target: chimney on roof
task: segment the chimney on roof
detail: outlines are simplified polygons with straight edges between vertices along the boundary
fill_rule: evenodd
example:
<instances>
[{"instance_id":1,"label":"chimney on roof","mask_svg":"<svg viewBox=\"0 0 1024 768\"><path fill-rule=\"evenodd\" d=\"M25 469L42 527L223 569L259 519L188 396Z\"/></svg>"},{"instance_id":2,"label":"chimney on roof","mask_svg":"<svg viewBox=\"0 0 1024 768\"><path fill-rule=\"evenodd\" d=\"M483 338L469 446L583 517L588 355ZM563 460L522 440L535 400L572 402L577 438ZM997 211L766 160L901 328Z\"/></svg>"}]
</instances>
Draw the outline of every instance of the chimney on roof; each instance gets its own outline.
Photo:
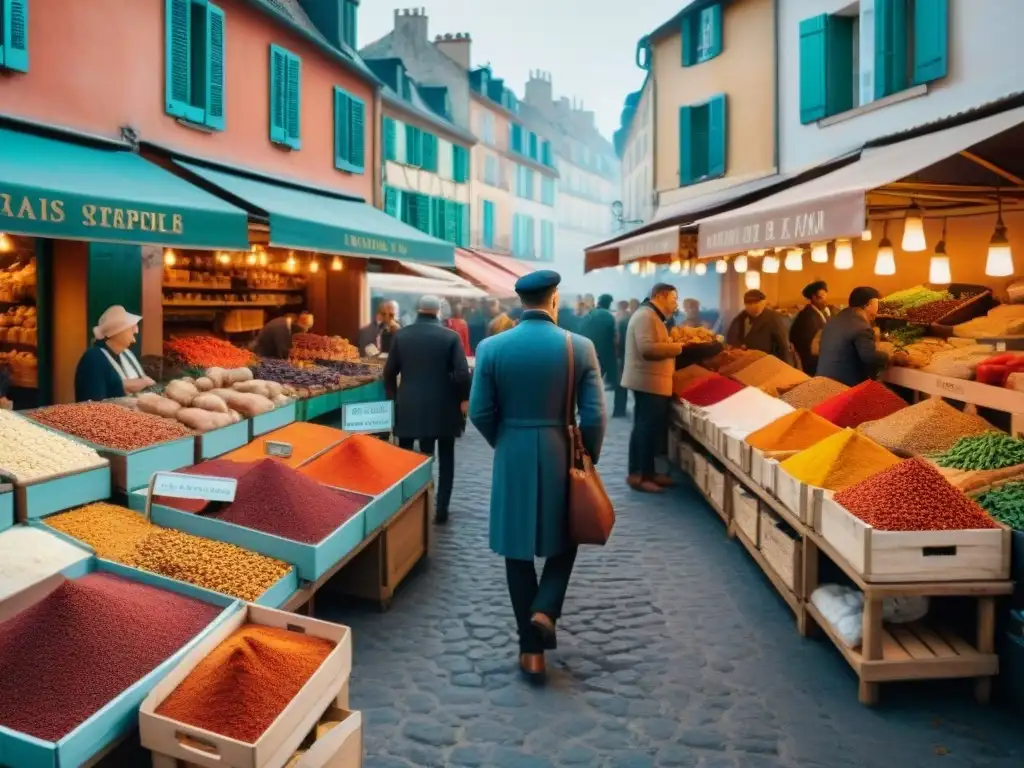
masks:
<instances>
[{"instance_id":1,"label":"chimney on roof","mask_svg":"<svg viewBox=\"0 0 1024 768\"><path fill-rule=\"evenodd\" d=\"M414 42L429 40L428 31L428 19L425 8L407 8L394 10L394 32Z\"/></svg>"},{"instance_id":2,"label":"chimney on roof","mask_svg":"<svg viewBox=\"0 0 1024 768\"><path fill-rule=\"evenodd\" d=\"M469 70L471 65L471 37L469 33L449 33L435 36L434 46L464 69Z\"/></svg>"},{"instance_id":3,"label":"chimney on roof","mask_svg":"<svg viewBox=\"0 0 1024 768\"><path fill-rule=\"evenodd\" d=\"M539 111L546 112L551 109L553 94L551 73L538 70L531 70L529 79L525 88L524 102Z\"/></svg>"}]
</instances>

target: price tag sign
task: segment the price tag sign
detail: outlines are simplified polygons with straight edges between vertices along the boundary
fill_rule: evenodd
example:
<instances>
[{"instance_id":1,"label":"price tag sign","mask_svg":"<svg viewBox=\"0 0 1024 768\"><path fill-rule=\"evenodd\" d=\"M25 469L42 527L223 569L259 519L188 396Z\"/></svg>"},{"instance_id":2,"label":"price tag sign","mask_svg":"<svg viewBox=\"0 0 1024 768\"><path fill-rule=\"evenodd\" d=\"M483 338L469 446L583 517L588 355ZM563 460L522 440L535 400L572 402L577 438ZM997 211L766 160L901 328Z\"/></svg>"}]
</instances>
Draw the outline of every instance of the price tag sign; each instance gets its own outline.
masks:
<instances>
[{"instance_id":1,"label":"price tag sign","mask_svg":"<svg viewBox=\"0 0 1024 768\"><path fill-rule=\"evenodd\" d=\"M267 456L283 458L288 458L292 456L293 452L293 446L289 443L281 441L271 441L269 440L264 443L264 452Z\"/></svg>"},{"instance_id":2,"label":"price tag sign","mask_svg":"<svg viewBox=\"0 0 1024 768\"><path fill-rule=\"evenodd\" d=\"M393 429L394 413L394 405L393 401L386 400L373 402L344 404L342 414L342 429L347 432L370 433L378 433L389 432Z\"/></svg>"},{"instance_id":3,"label":"price tag sign","mask_svg":"<svg viewBox=\"0 0 1024 768\"><path fill-rule=\"evenodd\" d=\"M156 472L151 477L148 489L145 513L146 520L151 519L151 505L154 496L164 496L173 498L194 499L215 502L234 502L238 481L234 478L228 478L168 472Z\"/></svg>"}]
</instances>

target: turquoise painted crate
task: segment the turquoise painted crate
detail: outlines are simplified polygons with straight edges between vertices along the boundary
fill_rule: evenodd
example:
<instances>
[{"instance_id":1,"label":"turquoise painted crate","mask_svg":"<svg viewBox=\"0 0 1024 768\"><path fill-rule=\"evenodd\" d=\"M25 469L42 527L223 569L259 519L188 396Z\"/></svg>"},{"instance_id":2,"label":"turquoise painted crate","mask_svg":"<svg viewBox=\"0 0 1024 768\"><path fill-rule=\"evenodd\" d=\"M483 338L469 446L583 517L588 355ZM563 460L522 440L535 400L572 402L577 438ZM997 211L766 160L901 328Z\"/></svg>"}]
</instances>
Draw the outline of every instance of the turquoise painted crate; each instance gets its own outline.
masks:
<instances>
[{"instance_id":1,"label":"turquoise painted crate","mask_svg":"<svg viewBox=\"0 0 1024 768\"><path fill-rule=\"evenodd\" d=\"M402 492L403 502L407 501L415 496L432 480L433 476L434 459L431 456L426 462L412 471L402 482Z\"/></svg>"},{"instance_id":2,"label":"turquoise painted crate","mask_svg":"<svg viewBox=\"0 0 1024 768\"><path fill-rule=\"evenodd\" d=\"M106 500L110 498L112 492L111 471L109 464L102 465L82 472L68 474L15 486L15 507L18 520L25 521L93 502Z\"/></svg>"},{"instance_id":3,"label":"turquoise painted crate","mask_svg":"<svg viewBox=\"0 0 1024 768\"><path fill-rule=\"evenodd\" d=\"M398 512L404 502L402 487L404 480L399 482L376 497L373 503L367 510L367 525L366 529L368 534L376 530Z\"/></svg>"},{"instance_id":4,"label":"turquoise painted crate","mask_svg":"<svg viewBox=\"0 0 1024 768\"><path fill-rule=\"evenodd\" d=\"M313 582L340 561L362 542L366 534L366 514L376 501L367 496L368 504L327 537L317 544L306 544L201 515L185 512L157 504L151 507L152 521L156 524L206 538L234 544L248 550L276 558L294 566L300 579ZM132 509L145 509L145 492L136 492L128 496Z\"/></svg>"},{"instance_id":5,"label":"turquoise painted crate","mask_svg":"<svg viewBox=\"0 0 1024 768\"><path fill-rule=\"evenodd\" d=\"M318 418L337 410L341 407L341 392L329 392L320 395L314 396L300 402L302 409L301 420L308 421Z\"/></svg>"},{"instance_id":6,"label":"turquoise painted crate","mask_svg":"<svg viewBox=\"0 0 1024 768\"><path fill-rule=\"evenodd\" d=\"M14 502L15 496L11 486L5 484L0 491L0 532L10 527L14 524Z\"/></svg>"},{"instance_id":7,"label":"turquoise painted crate","mask_svg":"<svg viewBox=\"0 0 1024 768\"><path fill-rule=\"evenodd\" d=\"M273 584L253 603L275 608L279 607L298 589L299 583L297 571L293 568L290 572ZM30 521L30 525L38 527L59 538L82 549L95 557L96 551L88 544L50 526L43 519ZM232 599L238 598L184 582L176 579L171 579L181 584L184 591L195 590L197 596L206 593L215 594ZM121 564L122 568L143 573L153 573ZM142 580L141 577L135 580ZM161 578L171 578L165 576Z\"/></svg>"},{"instance_id":8,"label":"turquoise painted crate","mask_svg":"<svg viewBox=\"0 0 1024 768\"><path fill-rule=\"evenodd\" d=\"M159 471L172 471L192 466L195 462L195 436L190 436L156 444L139 450L128 452L92 445L95 450L110 461L112 483L115 490L122 492L130 492L148 485L152 474Z\"/></svg>"},{"instance_id":9,"label":"turquoise painted crate","mask_svg":"<svg viewBox=\"0 0 1024 768\"><path fill-rule=\"evenodd\" d=\"M82 765L137 726L138 708L149 691L173 669L189 651L219 625L237 612L244 609L244 604L231 598L204 590L200 591L189 585L92 557L86 572L101 571L196 598L224 608L218 617L193 639L146 676L124 691L59 741L47 742L0 726L0 764L30 768L72 768Z\"/></svg>"},{"instance_id":10,"label":"turquoise painted crate","mask_svg":"<svg viewBox=\"0 0 1024 768\"><path fill-rule=\"evenodd\" d=\"M197 435L195 439L195 462L198 463L205 460L212 459L242 447L249 442L251 427L248 418L237 423Z\"/></svg>"},{"instance_id":11,"label":"turquoise painted crate","mask_svg":"<svg viewBox=\"0 0 1024 768\"><path fill-rule=\"evenodd\" d=\"M251 418L250 440L254 438L280 428L296 421L297 407L295 401L263 414Z\"/></svg>"}]
</instances>

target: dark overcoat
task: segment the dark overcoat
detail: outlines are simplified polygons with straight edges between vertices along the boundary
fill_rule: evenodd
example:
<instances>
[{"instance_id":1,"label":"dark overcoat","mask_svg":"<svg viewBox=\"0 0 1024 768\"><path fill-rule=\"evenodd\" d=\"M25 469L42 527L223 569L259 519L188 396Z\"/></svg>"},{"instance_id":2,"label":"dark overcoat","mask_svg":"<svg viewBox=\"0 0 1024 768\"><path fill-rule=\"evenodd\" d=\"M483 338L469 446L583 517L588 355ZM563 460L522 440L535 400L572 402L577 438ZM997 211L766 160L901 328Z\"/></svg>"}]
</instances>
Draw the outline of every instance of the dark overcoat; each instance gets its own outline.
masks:
<instances>
[{"instance_id":1,"label":"dark overcoat","mask_svg":"<svg viewBox=\"0 0 1024 768\"><path fill-rule=\"evenodd\" d=\"M595 347L601 370L603 375L616 371L616 352L615 348L616 336L616 319L612 312L606 309L598 307L593 310L584 318L579 331L582 335L591 340Z\"/></svg>"},{"instance_id":2,"label":"dark overcoat","mask_svg":"<svg viewBox=\"0 0 1024 768\"><path fill-rule=\"evenodd\" d=\"M813 352L813 340L831 318L831 308L827 307L824 312L819 311L809 302L795 317L790 328L789 338L800 360L802 369L810 376L816 376L818 357Z\"/></svg>"},{"instance_id":3,"label":"dark overcoat","mask_svg":"<svg viewBox=\"0 0 1024 768\"><path fill-rule=\"evenodd\" d=\"M490 506L490 546L493 551L507 558L523 560L556 555L571 546L567 533L569 448L565 404L569 384L566 333L546 313L528 309L517 327L479 344L469 406L469 419L494 449L493 474ZM604 394L595 349L589 340L572 333L578 420L586 449L596 463L599 458L606 422Z\"/></svg>"},{"instance_id":4,"label":"dark overcoat","mask_svg":"<svg viewBox=\"0 0 1024 768\"><path fill-rule=\"evenodd\" d=\"M395 401L395 435L400 438L429 438L456 437L462 433L463 425L461 403L467 399L470 378L466 355L458 334L443 326L434 316L418 315L416 321L395 333L384 369L384 381L386 394Z\"/></svg>"},{"instance_id":5,"label":"dark overcoat","mask_svg":"<svg viewBox=\"0 0 1024 768\"><path fill-rule=\"evenodd\" d=\"M874 331L870 323L852 307L842 311L826 325L822 331L816 375L830 378L852 387L872 378L887 364L887 355L877 349Z\"/></svg>"},{"instance_id":6,"label":"dark overcoat","mask_svg":"<svg viewBox=\"0 0 1024 768\"><path fill-rule=\"evenodd\" d=\"M751 317L750 330L744 333L744 322L749 316L745 310L740 312L730 325L726 339L728 345L739 347L743 346L749 349L761 351L774 356L788 364L793 364L793 359L785 321L782 315L766 307L757 317Z\"/></svg>"}]
</instances>

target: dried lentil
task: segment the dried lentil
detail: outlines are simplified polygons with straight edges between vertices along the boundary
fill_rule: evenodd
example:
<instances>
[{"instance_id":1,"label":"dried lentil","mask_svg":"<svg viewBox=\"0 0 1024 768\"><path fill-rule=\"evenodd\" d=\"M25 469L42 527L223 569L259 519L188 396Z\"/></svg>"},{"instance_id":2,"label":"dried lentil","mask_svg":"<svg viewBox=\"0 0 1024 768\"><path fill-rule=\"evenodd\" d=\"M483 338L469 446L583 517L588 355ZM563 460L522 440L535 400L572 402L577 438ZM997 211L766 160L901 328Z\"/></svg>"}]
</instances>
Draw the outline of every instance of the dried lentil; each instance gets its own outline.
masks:
<instances>
[{"instance_id":1,"label":"dried lentil","mask_svg":"<svg viewBox=\"0 0 1024 768\"><path fill-rule=\"evenodd\" d=\"M1024 531L1024 482L1014 480L987 492L978 497L979 504L993 517L1008 526L1018 531Z\"/></svg>"},{"instance_id":2,"label":"dried lentil","mask_svg":"<svg viewBox=\"0 0 1024 768\"><path fill-rule=\"evenodd\" d=\"M123 563L135 550L139 542L158 528L145 520L143 516L129 509L108 503L96 503L45 518L45 524L93 548L98 557Z\"/></svg>"},{"instance_id":3,"label":"dried lentil","mask_svg":"<svg viewBox=\"0 0 1024 768\"><path fill-rule=\"evenodd\" d=\"M336 644L324 639L273 627L245 624L226 639L195 667L155 710L159 715L249 744L255 743L299 692L333 650Z\"/></svg>"},{"instance_id":4,"label":"dried lentil","mask_svg":"<svg viewBox=\"0 0 1024 768\"><path fill-rule=\"evenodd\" d=\"M295 422L280 429L257 438L247 445L220 458L240 462L250 462L268 458L265 454L265 442L270 441L286 442L293 446L292 456L287 458L269 457L289 467L296 468L348 437L348 433L329 427L307 422Z\"/></svg>"},{"instance_id":5,"label":"dried lentil","mask_svg":"<svg viewBox=\"0 0 1024 768\"><path fill-rule=\"evenodd\" d=\"M192 432L182 424L176 421L122 407L111 403L86 402L51 406L31 413L31 418L54 429L80 438L100 447L126 451L134 451L162 442L192 436Z\"/></svg>"},{"instance_id":6,"label":"dried lentil","mask_svg":"<svg viewBox=\"0 0 1024 768\"><path fill-rule=\"evenodd\" d=\"M841 430L830 422L805 408L801 408L783 416L747 436L746 442L753 447L765 452L777 452L802 451L837 433Z\"/></svg>"},{"instance_id":7,"label":"dried lentil","mask_svg":"<svg viewBox=\"0 0 1024 768\"><path fill-rule=\"evenodd\" d=\"M783 461L779 466L793 477L809 485L835 491L840 491L901 462L898 457L872 441L848 428L827 438Z\"/></svg>"},{"instance_id":8,"label":"dried lentil","mask_svg":"<svg viewBox=\"0 0 1024 768\"><path fill-rule=\"evenodd\" d=\"M899 410L884 419L862 423L857 429L887 449L905 456L928 454L949 449L963 436L992 432L996 429L980 417L962 412L938 398L931 398Z\"/></svg>"},{"instance_id":9,"label":"dried lentil","mask_svg":"<svg viewBox=\"0 0 1024 768\"><path fill-rule=\"evenodd\" d=\"M420 453L407 451L368 435L353 435L340 444L300 469L301 473L325 485L371 495L377 495L392 487L428 459Z\"/></svg>"},{"instance_id":10,"label":"dried lentil","mask_svg":"<svg viewBox=\"0 0 1024 768\"><path fill-rule=\"evenodd\" d=\"M779 396L782 400L795 408L812 408L841 393L846 391L850 388L842 383L826 377L818 376L803 382Z\"/></svg>"},{"instance_id":11,"label":"dried lentil","mask_svg":"<svg viewBox=\"0 0 1024 768\"><path fill-rule=\"evenodd\" d=\"M104 573L93 573L73 581L66 581L43 599L0 624L0 725L51 742L59 740L183 647L216 618L222 609L195 599Z\"/></svg>"},{"instance_id":12,"label":"dried lentil","mask_svg":"<svg viewBox=\"0 0 1024 768\"><path fill-rule=\"evenodd\" d=\"M704 378L693 383L680 393L680 398L694 406L706 407L721 401L743 389L744 385L732 379L725 378L717 373L712 376Z\"/></svg>"},{"instance_id":13,"label":"dried lentil","mask_svg":"<svg viewBox=\"0 0 1024 768\"><path fill-rule=\"evenodd\" d=\"M802 375L801 381L805 381L808 377L773 355L765 355L732 374L735 379L748 386L758 386L780 375L789 375L792 371Z\"/></svg>"},{"instance_id":14,"label":"dried lentil","mask_svg":"<svg viewBox=\"0 0 1024 768\"><path fill-rule=\"evenodd\" d=\"M905 531L990 529L999 527L978 504L945 480L940 473L920 457L905 460L837 494L834 500L854 515L878 530Z\"/></svg>"},{"instance_id":15,"label":"dried lentil","mask_svg":"<svg viewBox=\"0 0 1024 768\"><path fill-rule=\"evenodd\" d=\"M90 556L86 551L44 530L28 526L19 525L0 533L0 601Z\"/></svg>"},{"instance_id":16,"label":"dried lentil","mask_svg":"<svg viewBox=\"0 0 1024 768\"><path fill-rule=\"evenodd\" d=\"M872 380L868 380L821 403L811 410L840 427L856 427L865 422L881 419L907 406L905 401L879 382Z\"/></svg>"},{"instance_id":17,"label":"dried lentil","mask_svg":"<svg viewBox=\"0 0 1024 768\"><path fill-rule=\"evenodd\" d=\"M75 471L81 471L107 463L94 449L54 432L43 428L29 420L6 410L0 409L0 472L25 483L42 478Z\"/></svg>"},{"instance_id":18,"label":"dried lentil","mask_svg":"<svg viewBox=\"0 0 1024 768\"><path fill-rule=\"evenodd\" d=\"M1024 440L1002 433L992 433L964 437L959 440L948 450L934 459L940 467L964 470L994 470L1024 464Z\"/></svg>"}]
</instances>

